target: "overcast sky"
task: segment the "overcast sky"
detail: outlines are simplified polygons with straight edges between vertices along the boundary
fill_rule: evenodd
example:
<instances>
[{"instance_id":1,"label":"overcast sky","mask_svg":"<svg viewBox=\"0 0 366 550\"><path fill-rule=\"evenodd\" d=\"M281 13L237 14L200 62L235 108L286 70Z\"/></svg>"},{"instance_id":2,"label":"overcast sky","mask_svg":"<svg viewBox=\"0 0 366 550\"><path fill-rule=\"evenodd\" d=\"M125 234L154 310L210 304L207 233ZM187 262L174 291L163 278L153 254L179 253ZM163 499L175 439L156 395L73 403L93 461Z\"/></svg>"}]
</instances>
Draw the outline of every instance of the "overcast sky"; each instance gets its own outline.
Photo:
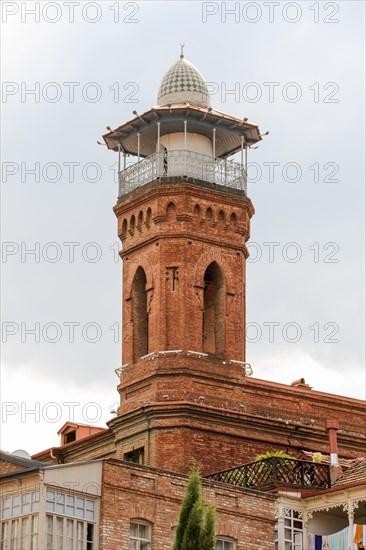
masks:
<instances>
[{"instance_id":1,"label":"overcast sky","mask_svg":"<svg viewBox=\"0 0 366 550\"><path fill-rule=\"evenodd\" d=\"M81 2L2 2L2 240L2 383L3 415L1 448L10 451L21 447L32 453L60 443L56 432L68 419L103 426L118 403L116 368L120 365L121 268L115 216L112 211L117 195L115 172L116 155L96 143L109 125L115 127L132 118L132 110L142 112L155 105L159 84L166 71L179 57L179 42L184 41L186 58L196 65L210 84L212 107L259 124L262 132L271 131L256 150L250 151L248 193L257 211L251 225L250 258L247 267L247 307L248 341L247 356L256 377L288 383L303 376L314 389L360 398L365 396L364 341L364 119L364 2Z\"/></svg>"}]
</instances>

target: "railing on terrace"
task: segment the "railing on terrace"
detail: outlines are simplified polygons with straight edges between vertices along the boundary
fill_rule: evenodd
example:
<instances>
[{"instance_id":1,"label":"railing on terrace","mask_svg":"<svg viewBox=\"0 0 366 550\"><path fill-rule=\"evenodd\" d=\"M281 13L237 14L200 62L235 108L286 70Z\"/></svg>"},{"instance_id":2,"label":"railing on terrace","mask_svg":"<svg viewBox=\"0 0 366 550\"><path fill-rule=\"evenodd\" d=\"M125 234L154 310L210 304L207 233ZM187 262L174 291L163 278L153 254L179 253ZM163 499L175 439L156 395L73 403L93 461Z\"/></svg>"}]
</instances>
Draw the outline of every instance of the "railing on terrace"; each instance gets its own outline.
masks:
<instances>
[{"instance_id":1,"label":"railing on terrace","mask_svg":"<svg viewBox=\"0 0 366 550\"><path fill-rule=\"evenodd\" d=\"M180 151L158 152L153 154L126 168L119 173L119 196L124 195L141 186L148 182L160 177L189 177L228 187L246 192L247 182L247 175L244 166L238 163L225 159L220 159L194 152L181 150Z\"/></svg>"},{"instance_id":2,"label":"railing on terrace","mask_svg":"<svg viewBox=\"0 0 366 550\"><path fill-rule=\"evenodd\" d=\"M270 457L270 458L254 462L206 476L206 478L248 488L263 490L270 490L283 487L291 487L313 489L324 489L330 487L330 471L328 465L319 463L279 457Z\"/></svg>"}]
</instances>

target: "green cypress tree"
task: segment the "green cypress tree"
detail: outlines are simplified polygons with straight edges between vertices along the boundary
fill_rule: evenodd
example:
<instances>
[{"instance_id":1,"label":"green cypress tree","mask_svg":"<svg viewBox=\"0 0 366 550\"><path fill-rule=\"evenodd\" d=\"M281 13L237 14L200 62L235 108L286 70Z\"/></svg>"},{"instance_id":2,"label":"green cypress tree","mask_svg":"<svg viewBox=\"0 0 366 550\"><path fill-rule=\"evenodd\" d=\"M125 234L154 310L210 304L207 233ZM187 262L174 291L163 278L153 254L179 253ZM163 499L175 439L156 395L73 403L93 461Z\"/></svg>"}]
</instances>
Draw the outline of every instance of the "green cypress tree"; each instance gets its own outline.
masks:
<instances>
[{"instance_id":1,"label":"green cypress tree","mask_svg":"<svg viewBox=\"0 0 366 550\"><path fill-rule=\"evenodd\" d=\"M189 518L189 516L196 502L202 502L201 480L199 472L196 468L191 474L189 478L185 496L183 500L175 536L173 550L183 550L183 541Z\"/></svg>"},{"instance_id":2,"label":"green cypress tree","mask_svg":"<svg viewBox=\"0 0 366 550\"><path fill-rule=\"evenodd\" d=\"M187 524L186 529L184 533L183 539L182 550L201 550L200 542L202 537L203 519L203 504L202 499L196 501L189 515Z\"/></svg>"},{"instance_id":3,"label":"green cypress tree","mask_svg":"<svg viewBox=\"0 0 366 550\"><path fill-rule=\"evenodd\" d=\"M200 550L216 550L215 520L215 508L211 505L207 510L203 527L202 532L201 530L200 547L199 545Z\"/></svg>"}]
</instances>

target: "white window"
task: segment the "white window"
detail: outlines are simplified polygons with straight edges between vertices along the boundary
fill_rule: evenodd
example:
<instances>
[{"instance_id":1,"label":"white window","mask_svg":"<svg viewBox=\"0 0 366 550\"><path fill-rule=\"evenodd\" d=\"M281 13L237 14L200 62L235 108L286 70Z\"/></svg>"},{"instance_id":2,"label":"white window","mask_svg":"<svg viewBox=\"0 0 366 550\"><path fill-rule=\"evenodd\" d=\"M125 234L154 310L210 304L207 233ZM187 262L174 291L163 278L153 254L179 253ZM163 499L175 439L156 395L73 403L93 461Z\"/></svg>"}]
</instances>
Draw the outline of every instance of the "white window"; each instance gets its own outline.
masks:
<instances>
[{"instance_id":1,"label":"white window","mask_svg":"<svg viewBox=\"0 0 366 550\"><path fill-rule=\"evenodd\" d=\"M217 550L236 550L236 542L234 539L225 537L218 537L217 540Z\"/></svg>"},{"instance_id":2,"label":"white window","mask_svg":"<svg viewBox=\"0 0 366 550\"><path fill-rule=\"evenodd\" d=\"M46 550L94 550L95 546L96 530L95 524L96 508L96 502L89 498L83 498L76 495L71 495L47 489L45 502L46 508L45 536ZM40 496L39 490L1 499L1 516L3 520L0 531L0 550L24 549L31 550L39 550L39 516L33 512L39 512Z\"/></svg>"},{"instance_id":3,"label":"white window","mask_svg":"<svg viewBox=\"0 0 366 550\"><path fill-rule=\"evenodd\" d=\"M130 550L151 550L151 524L142 520L132 520L130 524Z\"/></svg>"},{"instance_id":4,"label":"white window","mask_svg":"<svg viewBox=\"0 0 366 550\"><path fill-rule=\"evenodd\" d=\"M70 518L58 516L51 514L46 514L46 550L93 550L94 534L94 524Z\"/></svg>"},{"instance_id":5,"label":"white window","mask_svg":"<svg viewBox=\"0 0 366 550\"><path fill-rule=\"evenodd\" d=\"M303 550L303 520L299 517L299 513L294 510L289 510L287 514L284 519L284 536L285 546L284 550ZM278 550L278 526L276 526L276 532L275 549Z\"/></svg>"},{"instance_id":6,"label":"white window","mask_svg":"<svg viewBox=\"0 0 366 550\"><path fill-rule=\"evenodd\" d=\"M2 511L1 512L1 518L4 519L32 513L33 512L37 512L39 509L39 502L40 496L38 491L35 491L31 493L26 493L20 494L15 496L2 499L1 504Z\"/></svg>"},{"instance_id":7,"label":"white window","mask_svg":"<svg viewBox=\"0 0 366 550\"><path fill-rule=\"evenodd\" d=\"M1 550L16 549L38 550L38 515L33 515L31 516L26 516L6 521L2 521L1 527L0 548Z\"/></svg>"},{"instance_id":8,"label":"white window","mask_svg":"<svg viewBox=\"0 0 366 550\"><path fill-rule=\"evenodd\" d=\"M95 501L91 499L59 492L49 489L46 493L46 550L93 550L95 547L94 543L95 539Z\"/></svg>"},{"instance_id":9,"label":"white window","mask_svg":"<svg viewBox=\"0 0 366 550\"><path fill-rule=\"evenodd\" d=\"M48 490L46 494L46 508L47 512L52 512L69 516L73 516L81 519L85 519L93 521L94 519L95 502L93 500L51 491Z\"/></svg>"}]
</instances>

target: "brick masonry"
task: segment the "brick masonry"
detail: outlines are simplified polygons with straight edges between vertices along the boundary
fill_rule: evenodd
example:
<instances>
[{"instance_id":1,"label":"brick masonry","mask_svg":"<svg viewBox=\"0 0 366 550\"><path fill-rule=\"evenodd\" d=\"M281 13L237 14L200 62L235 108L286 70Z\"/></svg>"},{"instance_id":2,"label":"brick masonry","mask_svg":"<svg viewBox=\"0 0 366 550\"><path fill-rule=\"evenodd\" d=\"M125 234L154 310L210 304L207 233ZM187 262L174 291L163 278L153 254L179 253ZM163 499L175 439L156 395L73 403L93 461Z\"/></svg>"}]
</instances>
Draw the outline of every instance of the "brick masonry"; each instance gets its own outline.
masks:
<instances>
[{"instance_id":1,"label":"brick masonry","mask_svg":"<svg viewBox=\"0 0 366 550\"><path fill-rule=\"evenodd\" d=\"M2 475L24 469L24 466L17 464L12 463L6 460L0 460L0 475Z\"/></svg>"},{"instance_id":2,"label":"brick masonry","mask_svg":"<svg viewBox=\"0 0 366 550\"><path fill-rule=\"evenodd\" d=\"M52 451L60 462L106 457L122 458L137 449L144 449L145 464L175 471L187 472L193 460L201 463L204 474L254 460L257 453L282 449L297 457L302 450L328 452L328 439L325 427L326 419L339 419L338 441L340 456L352 458L364 453L366 416L363 401L314 391L304 384L292 386L246 377L243 365L245 358L245 265L247 256L246 243L250 234L250 219L255 211L249 199L237 191L165 178L166 182L152 182L131 193L118 202L114 209L118 220L118 233L122 241L123 279L123 330L122 369L118 391L121 399L117 416L107 424L110 429ZM223 283L216 281L219 298L214 313L215 296L205 299L207 267L214 261L221 269ZM35 456L41 460L52 461L49 450ZM218 325L221 339L214 353L214 342ZM217 327L211 321L216 316L219 320ZM205 320L207 304L209 310Z\"/></svg>"},{"instance_id":3,"label":"brick masonry","mask_svg":"<svg viewBox=\"0 0 366 550\"><path fill-rule=\"evenodd\" d=\"M198 460L206 473L254 460L255 455L273 449L284 449L297 457L303 449L328 452L328 445L325 424L327 418L338 418L342 428L339 437L340 452L349 457L357 456L363 450L365 415L362 402L312 391L309 387L294 387L246 378L243 366L234 361L245 362L245 277L247 252L245 244L250 234L250 220L255 210L249 199L236 191L213 189L180 181L167 180L164 184L151 182L123 199L115 207L122 247L123 273L123 341L122 358L123 368L119 385L120 405L117 418L109 424L115 435L116 456L122 458L134 449L144 447L147 464L178 471L187 471L192 460ZM205 341L205 284L205 271L214 260L223 274L223 289L219 289L221 301L214 313L212 306L206 317L218 316L221 339L214 352L214 329L208 336L209 342ZM133 319L140 300L134 299L135 277L140 267L146 274L145 296L147 324ZM147 342L142 360L134 351L135 340ZM207 356L191 354L189 350L200 353L210 351Z\"/></svg>"},{"instance_id":4,"label":"brick masonry","mask_svg":"<svg viewBox=\"0 0 366 550\"><path fill-rule=\"evenodd\" d=\"M108 460L104 463L100 533L100 550L115 550L129 547L129 528L131 519L141 519L151 523L153 546L156 550L171 550L179 512L187 481L186 476L160 470L124 463L114 460ZM224 484L203 480L203 495L207 504L215 503L217 515L216 534L237 540L237 550L273 550L275 520L274 513L274 496L266 494L234 487L227 488Z\"/></svg>"}]
</instances>

